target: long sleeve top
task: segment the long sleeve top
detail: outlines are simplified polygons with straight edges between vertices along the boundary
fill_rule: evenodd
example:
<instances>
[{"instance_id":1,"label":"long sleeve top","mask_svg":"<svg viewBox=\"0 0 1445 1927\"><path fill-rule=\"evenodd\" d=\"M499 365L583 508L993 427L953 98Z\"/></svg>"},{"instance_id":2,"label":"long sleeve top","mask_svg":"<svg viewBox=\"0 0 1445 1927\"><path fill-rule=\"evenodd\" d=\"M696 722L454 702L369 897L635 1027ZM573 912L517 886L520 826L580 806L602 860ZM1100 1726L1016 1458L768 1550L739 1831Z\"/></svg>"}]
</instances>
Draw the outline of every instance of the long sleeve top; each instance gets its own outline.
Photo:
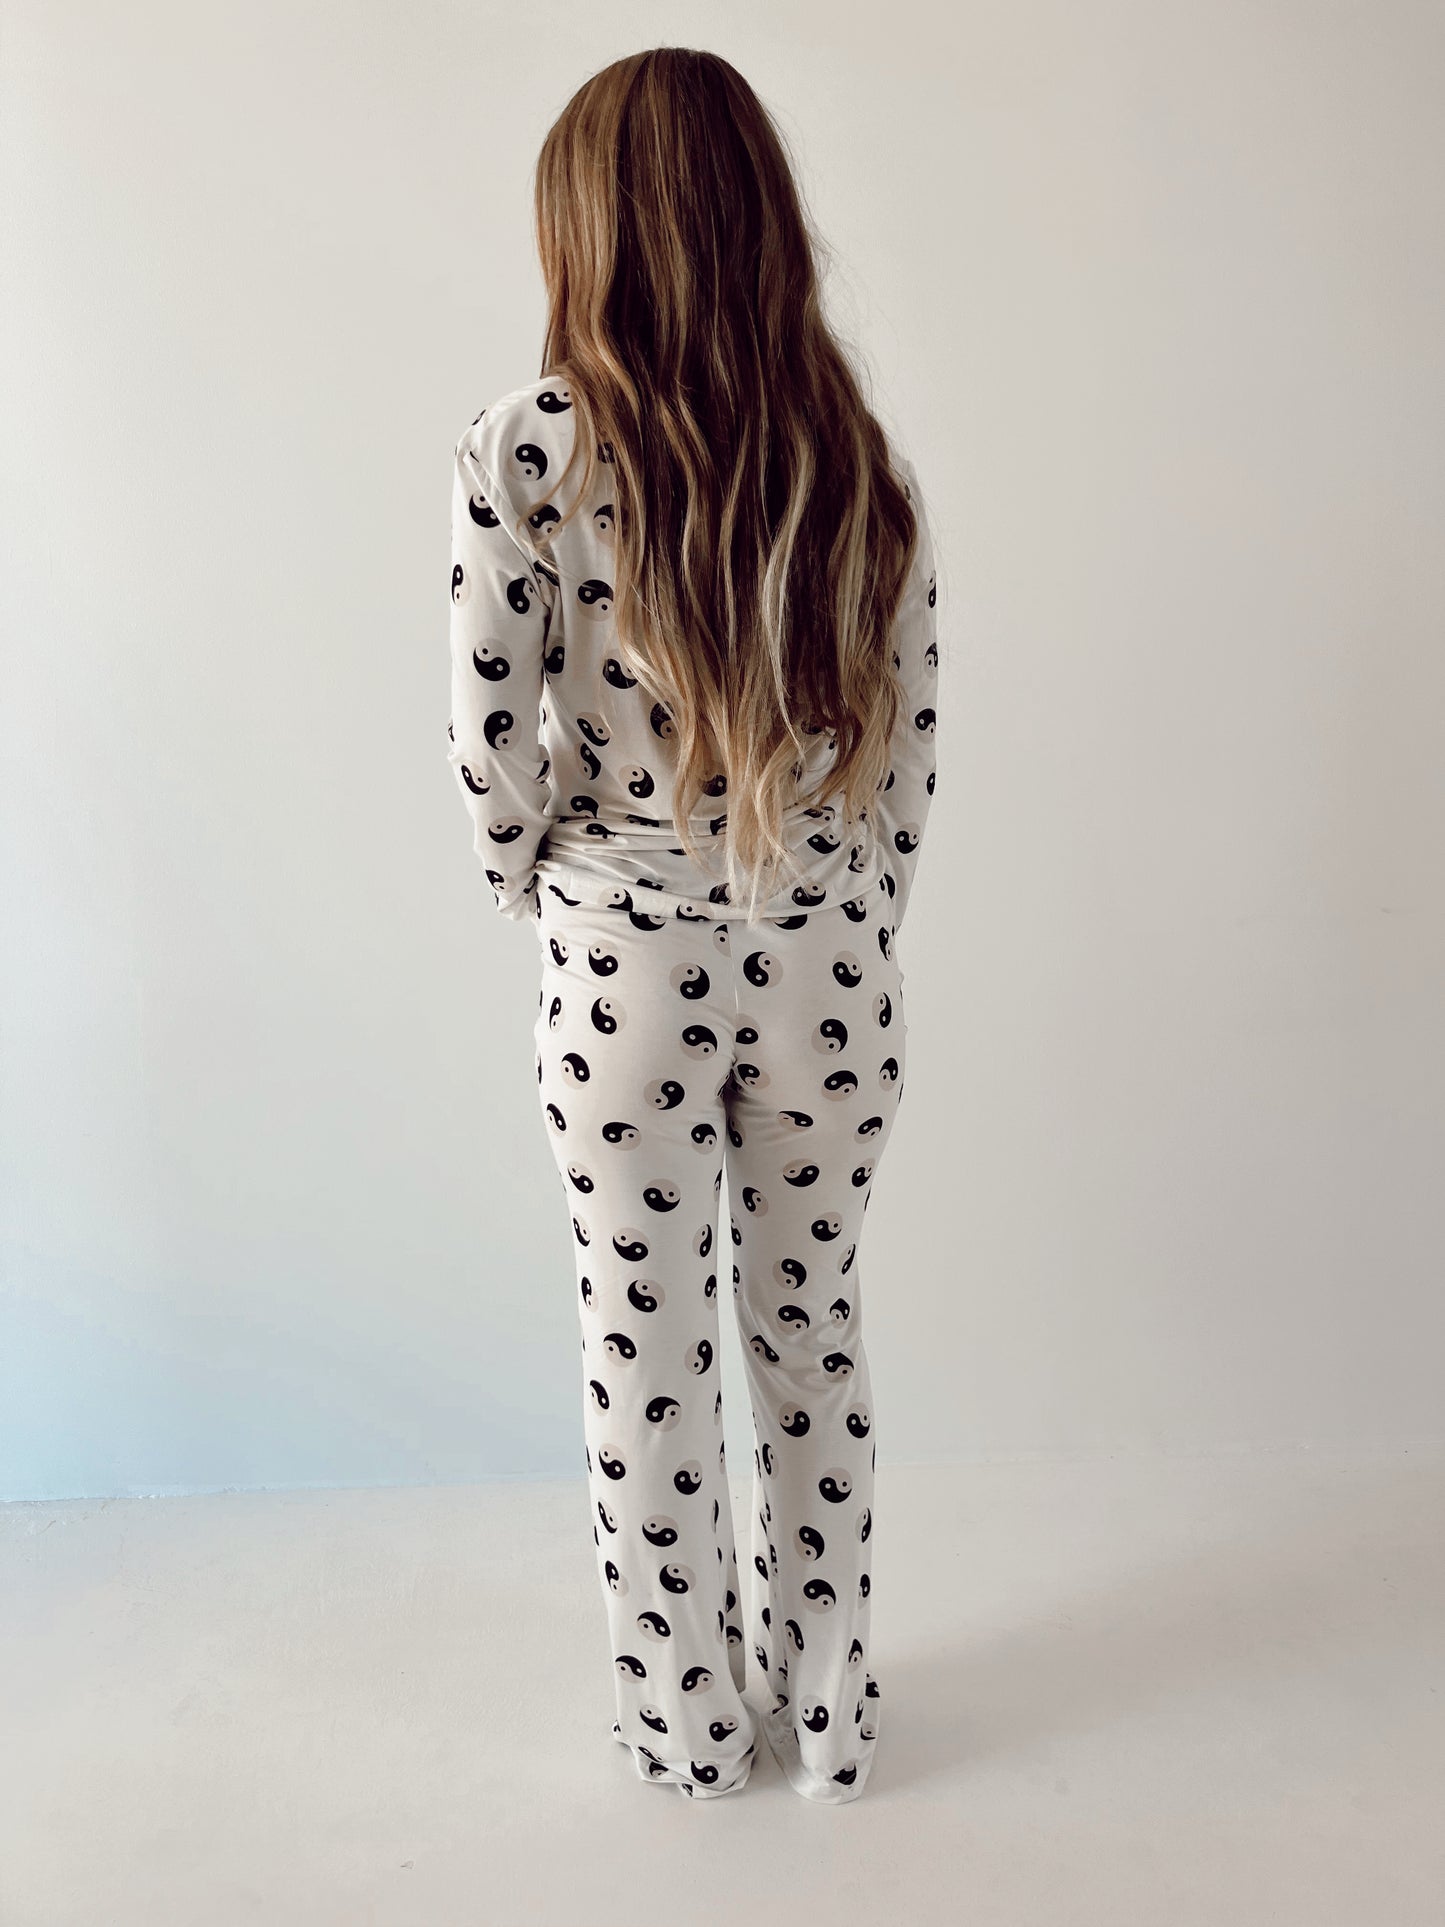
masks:
<instances>
[{"instance_id":1,"label":"long sleeve top","mask_svg":"<svg viewBox=\"0 0 1445 1927\"><path fill-rule=\"evenodd\" d=\"M452 508L449 761L471 816L475 843L502 916L518 921L536 917L540 888L553 886L571 901L667 917L735 918L747 915L747 900L732 901L721 856L725 794L712 813L694 812L690 827L713 870L700 869L680 844L672 811L676 756L670 716L625 669L616 651L612 614L614 512L608 464L598 463L592 498L555 534L552 526L573 497L547 492L547 477L559 478L571 452L576 416L564 386L544 377L495 400L474 419L456 442ZM784 835L802 874L759 902L756 917L782 917L852 899L890 878L895 931L906 911L935 782L936 575L926 514L912 463L894 450L893 460L919 517L919 544L892 635L893 665L903 690L886 782L847 836L836 796L823 805L797 805L784 817ZM810 742L799 794L816 792L815 774L832 764L837 739L821 730ZM547 498L520 523L517 508ZM581 476L581 455L566 488Z\"/></svg>"}]
</instances>

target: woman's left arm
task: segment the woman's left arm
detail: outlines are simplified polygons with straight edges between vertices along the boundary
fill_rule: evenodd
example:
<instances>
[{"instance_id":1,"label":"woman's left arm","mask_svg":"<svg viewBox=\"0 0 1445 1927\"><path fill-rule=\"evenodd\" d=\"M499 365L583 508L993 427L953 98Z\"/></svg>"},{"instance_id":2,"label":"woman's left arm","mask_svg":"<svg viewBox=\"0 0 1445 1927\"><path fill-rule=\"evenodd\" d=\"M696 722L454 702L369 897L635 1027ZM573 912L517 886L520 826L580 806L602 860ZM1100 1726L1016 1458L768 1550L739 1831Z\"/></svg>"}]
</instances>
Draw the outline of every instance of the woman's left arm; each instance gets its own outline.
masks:
<instances>
[{"instance_id":1,"label":"woman's left arm","mask_svg":"<svg viewBox=\"0 0 1445 1927\"><path fill-rule=\"evenodd\" d=\"M893 887L893 926L896 934L905 917L935 785L935 708L938 682L936 561L926 508L912 463L905 460L903 470L918 525L918 544L892 632L895 669L900 688L900 703L892 739L890 773L873 808L886 850Z\"/></svg>"}]
</instances>

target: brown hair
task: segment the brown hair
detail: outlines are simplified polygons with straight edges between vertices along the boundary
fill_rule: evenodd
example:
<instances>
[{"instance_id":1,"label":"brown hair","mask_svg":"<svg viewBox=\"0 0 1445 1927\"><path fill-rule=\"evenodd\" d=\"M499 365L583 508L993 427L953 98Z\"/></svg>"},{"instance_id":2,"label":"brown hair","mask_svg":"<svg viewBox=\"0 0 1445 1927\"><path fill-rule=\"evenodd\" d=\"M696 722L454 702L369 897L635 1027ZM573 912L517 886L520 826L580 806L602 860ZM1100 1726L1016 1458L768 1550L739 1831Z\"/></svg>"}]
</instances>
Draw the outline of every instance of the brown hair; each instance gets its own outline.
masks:
<instances>
[{"instance_id":1,"label":"brown hair","mask_svg":"<svg viewBox=\"0 0 1445 1927\"><path fill-rule=\"evenodd\" d=\"M564 477L582 454L586 465L568 516L585 498L599 460L611 463L616 517L614 611L619 652L628 670L672 715L679 753L674 815L684 849L702 862L690 819L699 800L725 793L727 878L750 872L751 907L792 877L783 812L838 794L844 821L855 826L885 779L899 700L890 635L918 544L914 509L848 354L822 317L815 250L822 251L794 181L783 136L750 86L727 61L709 52L663 46L620 59L591 77L569 101L545 138L534 177L537 244L550 302L541 373L567 384L578 432ZM811 796L799 792L810 737L828 730L838 752Z\"/></svg>"}]
</instances>

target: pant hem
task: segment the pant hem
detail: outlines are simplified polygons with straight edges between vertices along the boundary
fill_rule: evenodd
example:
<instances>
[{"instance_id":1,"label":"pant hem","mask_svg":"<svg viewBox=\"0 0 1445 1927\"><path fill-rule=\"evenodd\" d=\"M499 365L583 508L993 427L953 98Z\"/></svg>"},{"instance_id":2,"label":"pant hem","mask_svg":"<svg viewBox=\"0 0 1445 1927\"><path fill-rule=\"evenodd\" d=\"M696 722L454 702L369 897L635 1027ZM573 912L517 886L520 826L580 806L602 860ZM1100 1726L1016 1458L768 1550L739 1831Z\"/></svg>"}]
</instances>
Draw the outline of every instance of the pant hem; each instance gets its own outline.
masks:
<instances>
[{"instance_id":1,"label":"pant hem","mask_svg":"<svg viewBox=\"0 0 1445 1927\"><path fill-rule=\"evenodd\" d=\"M787 1729L785 1735L775 1738L772 1726L764 1721L763 1731L768 1747L794 1791L816 1804L847 1804L859 1798L865 1789L871 1769L871 1756L865 1758L852 1782L847 1783L823 1776L807 1767L801 1759L795 1739Z\"/></svg>"},{"instance_id":2,"label":"pant hem","mask_svg":"<svg viewBox=\"0 0 1445 1927\"><path fill-rule=\"evenodd\" d=\"M734 1768L732 1777L721 1784L709 1784L697 1781L688 1767L672 1767L648 1758L621 1734L614 1732L613 1737L627 1749L639 1777L648 1784L673 1787L684 1797L690 1799L716 1799L742 1790L747 1784L757 1752L756 1739Z\"/></svg>"}]
</instances>

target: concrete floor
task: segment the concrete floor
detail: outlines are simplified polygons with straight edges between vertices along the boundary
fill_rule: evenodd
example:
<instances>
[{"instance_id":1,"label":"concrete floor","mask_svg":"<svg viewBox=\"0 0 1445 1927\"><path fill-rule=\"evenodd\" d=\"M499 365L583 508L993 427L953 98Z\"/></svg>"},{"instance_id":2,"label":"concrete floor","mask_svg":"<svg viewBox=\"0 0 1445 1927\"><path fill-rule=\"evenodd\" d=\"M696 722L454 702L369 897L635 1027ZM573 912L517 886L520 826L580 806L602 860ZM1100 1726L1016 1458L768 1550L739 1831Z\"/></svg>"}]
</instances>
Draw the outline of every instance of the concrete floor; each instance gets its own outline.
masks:
<instances>
[{"instance_id":1,"label":"concrete floor","mask_svg":"<svg viewBox=\"0 0 1445 1927\"><path fill-rule=\"evenodd\" d=\"M641 1782L610 1734L612 1685L581 1483L35 1504L0 1509L0 1919L6 1927L300 1927L586 1927L811 1922L889 1927L952 1919L989 1927L1442 1927L1445 1907L1445 1455L1347 1461L1282 1455L878 1469L873 1666L883 1694L875 1773L860 1801L822 1809L794 1795L765 1751L737 1799L691 1804Z\"/></svg>"}]
</instances>

